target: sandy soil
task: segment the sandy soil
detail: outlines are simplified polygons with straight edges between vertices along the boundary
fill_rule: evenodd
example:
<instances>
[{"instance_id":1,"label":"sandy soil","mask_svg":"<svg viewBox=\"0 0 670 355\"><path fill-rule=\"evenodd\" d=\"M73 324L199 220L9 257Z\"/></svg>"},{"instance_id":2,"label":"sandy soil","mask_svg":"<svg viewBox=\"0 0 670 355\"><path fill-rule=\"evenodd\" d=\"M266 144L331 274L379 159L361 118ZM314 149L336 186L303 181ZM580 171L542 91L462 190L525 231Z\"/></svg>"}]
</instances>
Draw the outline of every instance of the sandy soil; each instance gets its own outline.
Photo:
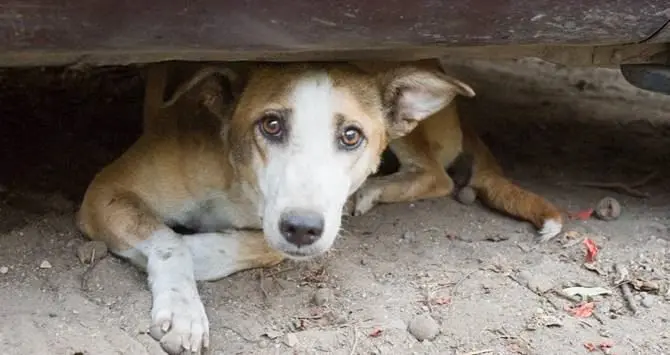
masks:
<instances>
[{"instance_id":1,"label":"sandy soil","mask_svg":"<svg viewBox=\"0 0 670 355\"><path fill-rule=\"evenodd\" d=\"M531 226L492 212L478 204L465 206L450 198L377 207L368 216L346 219L346 231L328 255L308 263L285 262L274 269L245 271L218 282L200 284L200 289L211 323L213 354L582 354L670 354L670 260L669 256L670 188L666 181L670 171L670 97L640 91L625 83L616 71L601 69L568 69L533 60L503 63L477 62L448 64L454 74L472 84L479 96L463 103L463 115L474 122L514 180L573 212L593 208L602 197L612 196L623 205L619 220L572 220L566 228L569 233L548 244L537 244ZM0 185L0 354L161 354L160 348L146 333L149 322L150 296L142 273L113 257L106 257L92 269L78 260L76 251L85 241L73 224L73 213L92 175L129 145L138 134L142 83L133 69L109 69L88 73L41 70L0 72L0 148L3 158ZM577 184L583 181L634 183L654 171L656 177L639 188L648 199ZM558 296L558 291L575 286L605 288L610 294L594 296L581 303ZM614 263L628 269L635 315L615 282ZM594 241L599 247L596 266L586 267L584 237ZM418 341L414 334L418 325L440 333L431 340Z\"/></svg>"}]
</instances>

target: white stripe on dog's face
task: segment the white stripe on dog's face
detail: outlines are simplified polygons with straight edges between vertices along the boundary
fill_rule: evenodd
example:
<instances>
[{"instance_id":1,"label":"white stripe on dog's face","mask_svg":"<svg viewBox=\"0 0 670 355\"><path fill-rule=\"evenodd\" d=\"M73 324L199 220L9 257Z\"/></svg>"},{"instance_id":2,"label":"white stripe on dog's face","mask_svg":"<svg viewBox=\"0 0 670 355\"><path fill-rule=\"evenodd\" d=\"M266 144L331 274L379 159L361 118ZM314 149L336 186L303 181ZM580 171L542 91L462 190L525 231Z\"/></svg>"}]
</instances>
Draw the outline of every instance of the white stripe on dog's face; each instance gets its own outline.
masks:
<instances>
[{"instance_id":1,"label":"white stripe on dog's face","mask_svg":"<svg viewBox=\"0 0 670 355\"><path fill-rule=\"evenodd\" d=\"M259 178L260 188L265 200L263 215L263 228L270 244L275 248L295 257L301 255L309 256L322 253L332 245L340 228L341 212L352 184L349 172L355 153L339 151L336 145L336 116L341 94L336 91L327 73L312 73L295 83L287 97L287 106L284 121L285 139L280 142L268 142L265 153L267 165ZM305 214L318 226L318 218L322 218L323 228L317 240L313 244L299 246L290 242L282 232L280 225L286 216L292 213L299 215ZM298 224L301 217L296 216Z\"/></svg>"},{"instance_id":2,"label":"white stripe on dog's face","mask_svg":"<svg viewBox=\"0 0 670 355\"><path fill-rule=\"evenodd\" d=\"M323 253L331 247L340 229L342 210L347 198L365 179L378 162L378 142L369 146L369 142L365 137L366 133L377 134L384 131L381 117L375 117L377 132L365 132L360 120L371 120L349 88L335 85L326 71L313 71L304 73L287 86L288 91L276 102L266 102L268 112L276 112L283 122L282 138L273 138L263 134L262 124L257 123L255 129L257 145L260 151L253 159L259 188L263 200L262 215L264 232L270 245L294 258L308 257ZM343 147L338 136L349 127L357 127L363 135L362 143L353 149ZM300 243L287 236L287 228L295 233L300 233L299 228L311 226L315 235L311 243Z\"/></svg>"}]
</instances>

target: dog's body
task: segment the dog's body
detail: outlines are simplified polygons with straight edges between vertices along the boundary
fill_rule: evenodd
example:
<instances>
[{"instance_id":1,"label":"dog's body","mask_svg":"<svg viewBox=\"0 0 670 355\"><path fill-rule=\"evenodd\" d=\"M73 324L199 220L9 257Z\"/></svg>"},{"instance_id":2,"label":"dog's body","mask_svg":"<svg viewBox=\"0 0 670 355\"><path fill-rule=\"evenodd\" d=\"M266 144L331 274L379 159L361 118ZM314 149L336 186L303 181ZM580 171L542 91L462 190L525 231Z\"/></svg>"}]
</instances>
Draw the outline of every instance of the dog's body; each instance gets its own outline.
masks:
<instances>
[{"instance_id":1,"label":"dog's body","mask_svg":"<svg viewBox=\"0 0 670 355\"><path fill-rule=\"evenodd\" d=\"M198 352L209 343L209 322L196 287L196 280L214 280L244 269L273 265L288 257L299 259L321 254L329 249L338 233L345 201L376 169L389 140L407 134L422 120L444 108L465 85L440 73L408 66L370 73L348 64L319 64L251 65L247 69L236 71L216 65L179 66L174 72L166 64L150 67L146 85L143 135L128 151L98 174L88 188L78 215L79 227L90 238L104 241L114 253L146 270L153 298L152 315L152 334L168 353ZM179 235L171 226L185 226L197 232L191 235ZM179 78L175 91L168 88L175 77ZM164 100L166 90L170 99Z\"/></svg>"},{"instance_id":2,"label":"dog's body","mask_svg":"<svg viewBox=\"0 0 670 355\"><path fill-rule=\"evenodd\" d=\"M530 222L538 228L542 240L548 240L557 235L562 229L562 219L561 212L544 198L515 185L503 176L503 172L496 159L474 131L464 122L460 122L455 101L445 108L419 123L418 127L406 135L390 142L390 149L397 156L401 166L398 172L388 176L370 178L354 195L354 215L361 215L368 211L378 203L405 202L450 195L454 189L454 182L446 170L460 159L467 158L471 171L461 183L472 187L476 192L478 197L490 207ZM394 63L362 62L355 65L369 72L385 71L398 65ZM430 70L442 70L438 60L414 62L413 65ZM466 96L475 96L471 90L460 90L460 94Z\"/></svg>"}]
</instances>

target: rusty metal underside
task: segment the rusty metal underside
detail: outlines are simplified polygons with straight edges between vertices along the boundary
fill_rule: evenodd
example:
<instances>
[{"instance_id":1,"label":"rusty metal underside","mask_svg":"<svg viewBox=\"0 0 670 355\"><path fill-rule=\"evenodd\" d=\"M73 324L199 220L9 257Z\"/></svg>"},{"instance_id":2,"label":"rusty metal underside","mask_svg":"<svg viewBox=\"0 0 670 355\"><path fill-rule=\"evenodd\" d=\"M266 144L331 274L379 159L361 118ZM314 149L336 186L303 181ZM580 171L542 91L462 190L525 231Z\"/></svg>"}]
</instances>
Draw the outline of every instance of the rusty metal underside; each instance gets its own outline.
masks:
<instances>
[{"instance_id":1,"label":"rusty metal underside","mask_svg":"<svg viewBox=\"0 0 670 355\"><path fill-rule=\"evenodd\" d=\"M666 0L441 0L408 1L404 0L166 0L162 1L136 0L0 0L0 66L59 65L91 64L95 65L139 63L170 59L193 60L334 60L376 58L405 60L439 56L460 50L473 52L473 47L486 48L487 54L495 54L504 45L521 45L522 51L544 54L554 51L561 55L587 44L610 48L626 45L651 45L652 54L664 51L663 42L670 42L667 25L670 14L670 3ZM611 50L606 56L617 56Z\"/></svg>"}]
</instances>

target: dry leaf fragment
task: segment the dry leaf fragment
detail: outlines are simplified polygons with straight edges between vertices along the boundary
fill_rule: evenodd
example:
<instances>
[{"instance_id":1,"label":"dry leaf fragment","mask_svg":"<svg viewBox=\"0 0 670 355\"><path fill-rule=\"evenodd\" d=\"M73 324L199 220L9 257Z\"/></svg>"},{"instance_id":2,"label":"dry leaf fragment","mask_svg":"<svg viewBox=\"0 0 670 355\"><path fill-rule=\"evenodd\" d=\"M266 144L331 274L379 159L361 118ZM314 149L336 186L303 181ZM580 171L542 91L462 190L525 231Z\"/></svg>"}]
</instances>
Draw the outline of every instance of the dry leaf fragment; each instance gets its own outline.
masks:
<instances>
[{"instance_id":1,"label":"dry leaf fragment","mask_svg":"<svg viewBox=\"0 0 670 355\"><path fill-rule=\"evenodd\" d=\"M609 295L613 292L608 289L600 287L570 287L562 290L563 293L571 297L578 296L583 300L591 298L595 296L604 295Z\"/></svg>"}]
</instances>

